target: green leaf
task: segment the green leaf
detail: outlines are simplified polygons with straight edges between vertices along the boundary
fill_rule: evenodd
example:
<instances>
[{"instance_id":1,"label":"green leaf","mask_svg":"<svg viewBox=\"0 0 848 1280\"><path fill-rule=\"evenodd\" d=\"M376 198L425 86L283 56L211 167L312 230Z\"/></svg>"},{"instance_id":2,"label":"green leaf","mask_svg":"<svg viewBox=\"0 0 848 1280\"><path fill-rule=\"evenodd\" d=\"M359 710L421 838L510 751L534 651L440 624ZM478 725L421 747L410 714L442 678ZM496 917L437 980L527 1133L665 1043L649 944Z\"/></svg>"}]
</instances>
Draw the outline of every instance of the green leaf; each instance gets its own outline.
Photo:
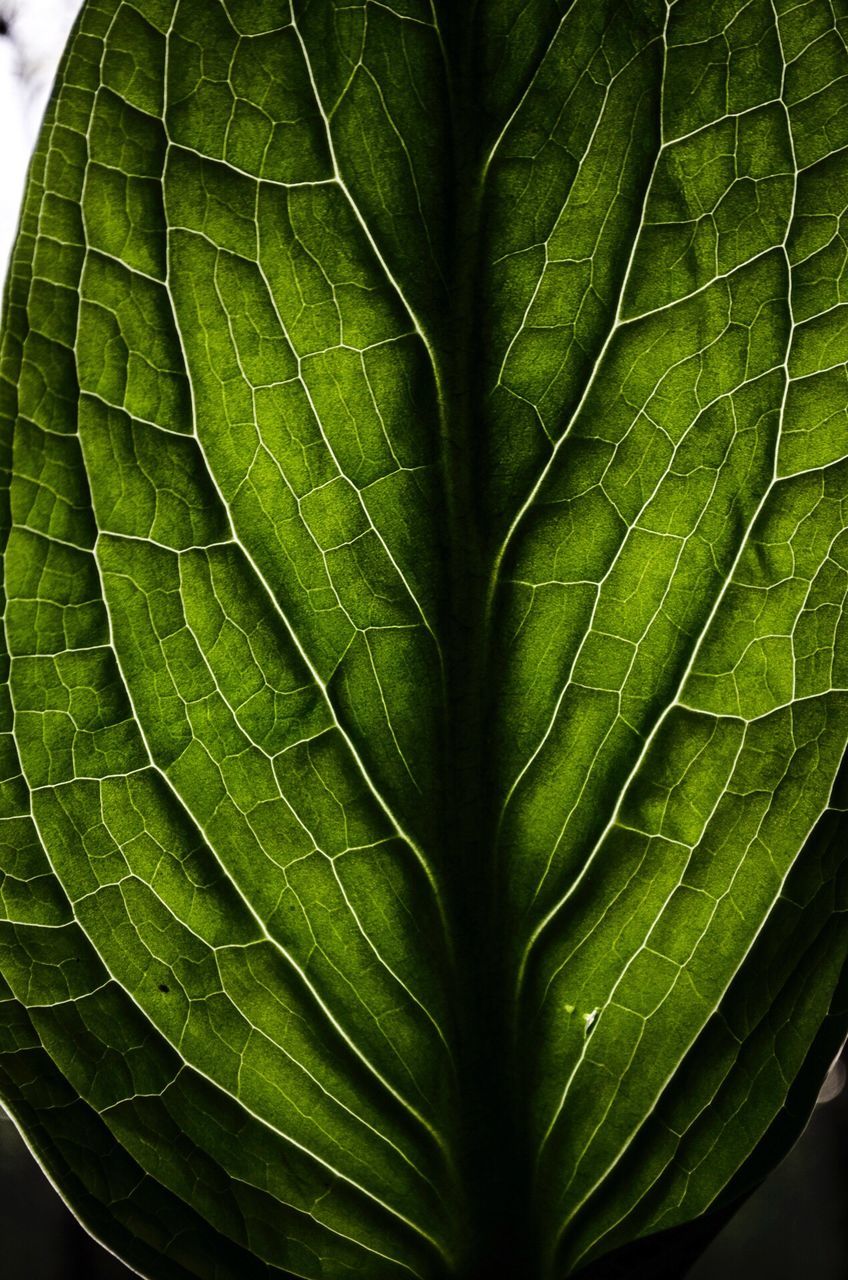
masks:
<instances>
[{"instance_id":1,"label":"green leaf","mask_svg":"<svg viewBox=\"0 0 848 1280\"><path fill-rule=\"evenodd\" d=\"M5 574L0 879L0 1091L51 1176L92 1231L149 1277L555 1280L577 1273L671 1276L796 1138L848 1023L845 832L848 543L848 22L842 2L650 0L88 0L69 47L33 167L6 303L2 360Z\"/></svg>"}]
</instances>

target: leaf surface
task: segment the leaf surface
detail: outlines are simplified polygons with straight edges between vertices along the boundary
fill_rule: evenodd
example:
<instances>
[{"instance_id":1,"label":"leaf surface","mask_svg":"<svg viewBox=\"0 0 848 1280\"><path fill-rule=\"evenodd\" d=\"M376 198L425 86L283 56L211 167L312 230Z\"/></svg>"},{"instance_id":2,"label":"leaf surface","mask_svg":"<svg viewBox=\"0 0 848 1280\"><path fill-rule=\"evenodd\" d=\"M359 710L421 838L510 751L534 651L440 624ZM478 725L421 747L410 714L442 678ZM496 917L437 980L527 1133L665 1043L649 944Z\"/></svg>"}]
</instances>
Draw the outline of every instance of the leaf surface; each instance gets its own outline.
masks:
<instances>
[{"instance_id":1,"label":"leaf surface","mask_svg":"<svg viewBox=\"0 0 848 1280\"><path fill-rule=\"evenodd\" d=\"M363 0L88 0L71 42L34 163L7 299L2 359L5 561L2 833L0 837L0 1090L50 1173L93 1231L148 1276L327 1280L570 1275L640 1241L640 1251L749 1189L794 1140L847 1025L843 757L846 742L848 49L842 3L764 3Z\"/></svg>"}]
</instances>

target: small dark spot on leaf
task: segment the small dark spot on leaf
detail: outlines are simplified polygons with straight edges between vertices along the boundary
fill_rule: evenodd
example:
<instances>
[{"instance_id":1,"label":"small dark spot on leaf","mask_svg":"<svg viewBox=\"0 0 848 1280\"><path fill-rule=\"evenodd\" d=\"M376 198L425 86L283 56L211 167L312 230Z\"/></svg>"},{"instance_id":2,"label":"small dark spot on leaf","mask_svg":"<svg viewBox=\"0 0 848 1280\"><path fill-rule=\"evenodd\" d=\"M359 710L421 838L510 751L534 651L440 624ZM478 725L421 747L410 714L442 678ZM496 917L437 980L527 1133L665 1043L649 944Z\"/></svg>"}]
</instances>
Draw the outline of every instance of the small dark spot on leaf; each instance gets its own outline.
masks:
<instances>
[{"instance_id":1,"label":"small dark spot on leaf","mask_svg":"<svg viewBox=\"0 0 848 1280\"><path fill-rule=\"evenodd\" d=\"M164 983L160 983L158 988L160 992L165 994L169 993L170 989L168 985Z\"/></svg>"}]
</instances>

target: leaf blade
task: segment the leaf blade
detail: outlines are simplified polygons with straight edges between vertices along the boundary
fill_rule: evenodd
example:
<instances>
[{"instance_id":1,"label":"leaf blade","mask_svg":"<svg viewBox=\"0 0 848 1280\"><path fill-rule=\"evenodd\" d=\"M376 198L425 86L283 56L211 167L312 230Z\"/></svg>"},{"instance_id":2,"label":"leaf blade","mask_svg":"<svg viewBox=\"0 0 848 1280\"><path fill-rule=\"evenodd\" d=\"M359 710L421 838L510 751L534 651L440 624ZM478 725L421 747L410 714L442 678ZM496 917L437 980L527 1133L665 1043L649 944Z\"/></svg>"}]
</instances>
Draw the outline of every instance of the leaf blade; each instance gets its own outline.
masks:
<instances>
[{"instance_id":1,"label":"leaf blade","mask_svg":"<svg viewBox=\"0 0 848 1280\"><path fill-rule=\"evenodd\" d=\"M841 92L824 52L837 59L841 27L810 33L792 8L759 3L706 16L687 5L483 5L460 16L440 5L212 5L200 23L192 1L90 2L75 38L30 194L4 345L14 444L5 566L15 797L5 817L30 826L29 905L8 852L5 975L60 1075L134 1161L265 1266L305 1275L457 1275L482 1262L557 1276L721 1202L788 1140L787 1082L809 1098L819 1049L838 1035L845 940L837 774L844 750L842 312L837 259L844 163L821 125ZM240 1189L219 1225L213 1185ZM692 48L710 49L709 74L692 81ZM201 1245L185 1253L191 1274L212 1274ZM733 1135L726 1164L709 1152L725 1129ZM86 966L67 984L74 948Z\"/></svg>"}]
</instances>

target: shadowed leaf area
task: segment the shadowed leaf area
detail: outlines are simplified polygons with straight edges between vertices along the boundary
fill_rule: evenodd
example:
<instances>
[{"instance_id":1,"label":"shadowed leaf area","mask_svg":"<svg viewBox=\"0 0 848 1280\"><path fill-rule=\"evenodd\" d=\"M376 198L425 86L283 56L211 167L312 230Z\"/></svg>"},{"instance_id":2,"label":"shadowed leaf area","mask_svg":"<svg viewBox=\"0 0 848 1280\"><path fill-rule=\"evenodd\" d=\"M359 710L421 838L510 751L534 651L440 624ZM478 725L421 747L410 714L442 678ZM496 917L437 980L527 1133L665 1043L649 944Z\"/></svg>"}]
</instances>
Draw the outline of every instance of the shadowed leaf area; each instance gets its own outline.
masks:
<instances>
[{"instance_id":1,"label":"shadowed leaf area","mask_svg":"<svg viewBox=\"0 0 848 1280\"><path fill-rule=\"evenodd\" d=\"M142 1274L160 1280L528 1280L681 1275L708 1234L795 1141L848 1025L845 835L848 627L848 11L843 0L573 0L88 0L70 44L34 162L7 298L0 372L5 538L0 855L0 1092L50 1175L88 1227Z\"/></svg>"}]
</instances>

